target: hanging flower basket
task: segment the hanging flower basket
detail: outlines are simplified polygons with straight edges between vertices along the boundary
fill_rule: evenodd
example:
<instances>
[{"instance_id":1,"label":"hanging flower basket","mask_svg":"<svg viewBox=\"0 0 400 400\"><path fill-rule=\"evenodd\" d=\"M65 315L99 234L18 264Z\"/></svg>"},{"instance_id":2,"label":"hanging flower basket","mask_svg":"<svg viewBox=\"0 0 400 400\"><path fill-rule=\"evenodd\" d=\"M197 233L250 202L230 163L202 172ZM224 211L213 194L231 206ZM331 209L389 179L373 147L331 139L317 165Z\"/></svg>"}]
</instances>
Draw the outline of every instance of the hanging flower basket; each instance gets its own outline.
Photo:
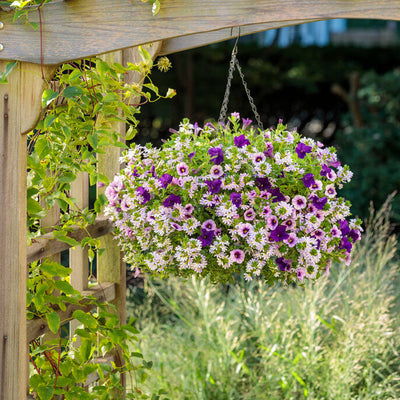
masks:
<instances>
[{"instance_id":1,"label":"hanging flower basket","mask_svg":"<svg viewBox=\"0 0 400 400\"><path fill-rule=\"evenodd\" d=\"M360 239L360 221L345 219L350 216L349 203L337 195L336 189L350 181L352 174L347 166L341 166L333 147L327 148L309 138L303 138L296 132L289 132L281 122L276 128L262 131L252 128L250 120L241 119L237 113L232 113L227 124L212 125L207 123L203 129L185 119L161 149L150 146L134 145L120 160L127 165L108 187L106 193L109 203L106 211L115 225L116 237L125 253L126 261L135 268L166 276L171 274L185 277L194 274L204 277L208 274L213 282L226 282L232 279L233 273L243 274L246 281L261 275L269 284L276 281L301 282L305 279L315 280L330 267L332 260L349 260L353 244Z\"/></svg>"}]
</instances>

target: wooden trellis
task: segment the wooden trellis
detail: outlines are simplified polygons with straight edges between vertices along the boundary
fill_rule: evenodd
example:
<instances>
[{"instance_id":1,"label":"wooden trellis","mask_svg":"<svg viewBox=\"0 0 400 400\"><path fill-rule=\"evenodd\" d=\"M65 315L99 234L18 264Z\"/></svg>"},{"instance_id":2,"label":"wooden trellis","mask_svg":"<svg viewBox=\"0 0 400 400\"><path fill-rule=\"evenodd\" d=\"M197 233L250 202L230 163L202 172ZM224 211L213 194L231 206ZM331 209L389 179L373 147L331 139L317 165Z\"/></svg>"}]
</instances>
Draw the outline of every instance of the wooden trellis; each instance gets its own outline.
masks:
<instances>
[{"instance_id":1,"label":"wooden trellis","mask_svg":"<svg viewBox=\"0 0 400 400\"><path fill-rule=\"evenodd\" d=\"M26 398L28 390L28 341L46 332L48 327L42 320L26 322L26 289L27 263L57 253L68 247L65 243L50 241L49 236L27 249L26 242L26 134L35 126L41 110L41 93L44 85L41 76L41 62L47 77L51 77L57 65L68 61L121 50L156 41L160 41L153 56L176 52L228 39L237 35L239 26L242 35L295 24L335 18L367 18L400 20L400 0L168 0L161 0L162 8L158 16L152 16L149 5L138 0L56 0L40 8L44 34L41 41L40 32L18 22L12 22L12 13L0 12L0 49L0 69L4 70L5 60L20 60L20 68L11 74L8 85L0 85L0 313L0 400L20 400ZM76 286L100 298L119 301L120 315L124 316L124 282L118 249L111 247L107 241L108 254L102 268L100 260L100 278L103 287L87 289L85 255L76 250L71 255L74 272L72 280ZM99 219L89 230L94 237L104 236L111 231L107 220ZM81 177L73 189L83 206L88 197L83 194L85 177ZM39 13L33 9L30 17L31 22L39 22ZM61 319L68 319L72 314L74 306L65 311ZM117 172L118 163L111 167L105 167L110 174ZM84 233L78 229L71 234L81 238Z\"/></svg>"}]
</instances>

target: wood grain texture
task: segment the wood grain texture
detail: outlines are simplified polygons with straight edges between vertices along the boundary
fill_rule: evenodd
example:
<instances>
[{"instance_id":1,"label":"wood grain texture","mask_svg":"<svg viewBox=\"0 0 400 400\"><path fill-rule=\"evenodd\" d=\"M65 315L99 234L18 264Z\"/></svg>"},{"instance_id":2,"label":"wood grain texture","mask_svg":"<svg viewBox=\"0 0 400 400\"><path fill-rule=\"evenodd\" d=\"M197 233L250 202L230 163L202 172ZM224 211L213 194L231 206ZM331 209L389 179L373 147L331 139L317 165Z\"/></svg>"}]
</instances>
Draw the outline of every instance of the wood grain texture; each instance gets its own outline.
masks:
<instances>
[{"instance_id":1,"label":"wood grain texture","mask_svg":"<svg viewBox=\"0 0 400 400\"><path fill-rule=\"evenodd\" d=\"M311 22L319 21L317 18L312 20L283 21L271 23L269 23L248 25L240 27L227 28L214 31L189 35L164 40L159 55L166 55L211 44L216 43L234 38L277 28Z\"/></svg>"},{"instance_id":2,"label":"wood grain texture","mask_svg":"<svg viewBox=\"0 0 400 400\"><path fill-rule=\"evenodd\" d=\"M113 51L155 41L238 26L272 23L274 27L287 25L288 21L341 18L367 18L400 20L400 0L216 0L163 0L160 13L156 16L152 16L149 4L136 0L69 0L47 4L42 8L43 30L43 58L45 64L57 64L67 61ZM0 32L0 42L5 48L0 54L0 60L22 60L40 64L40 32L19 23L12 23L12 14L3 13L1 17L6 28ZM32 11L29 19L33 22L38 22L38 11Z\"/></svg>"},{"instance_id":3,"label":"wood grain texture","mask_svg":"<svg viewBox=\"0 0 400 400\"><path fill-rule=\"evenodd\" d=\"M64 242L53 239L53 234L49 233L35 238L35 242L27 248L26 257L26 264L33 262L71 248L71 245ZM85 230L74 226L73 229L68 236L78 241L80 241L89 234L95 238L105 235L111 232L113 229L112 223L105 217L98 217L93 225L89 225Z\"/></svg>"},{"instance_id":4,"label":"wood grain texture","mask_svg":"<svg viewBox=\"0 0 400 400\"><path fill-rule=\"evenodd\" d=\"M116 286L114 283L103 282L103 283L95 286L82 292L83 297L93 296L100 302L109 302L115 300ZM26 336L27 343L50 331L46 320L35 318L26 322L27 333ZM70 304L67 306L65 311L59 311L57 312L63 324L71 320L73 312L78 310L88 311L96 307L91 302L91 300L83 299L80 305L76 304Z\"/></svg>"},{"instance_id":5,"label":"wood grain texture","mask_svg":"<svg viewBox=\"0 0 400 400\"><path fill-rule=\"evenodd\" d=\"M28 387L28 351L26 339L26 281L27 277L26 258L26 164L26 138L21 134L36 116L36 111L40 108L41 92L36 89L43 86L41 75L30 75L25 72L29 67L36 68L38 67L23 63L8 77L8 84L0 85L0 185L1 189L0 206L0 277L0 400L17 400L26 398ZM32 93L32 108L27 108L27 98ZM0 61L0 69L5 69L5 63Z\"/></svg>"}]
</instances>

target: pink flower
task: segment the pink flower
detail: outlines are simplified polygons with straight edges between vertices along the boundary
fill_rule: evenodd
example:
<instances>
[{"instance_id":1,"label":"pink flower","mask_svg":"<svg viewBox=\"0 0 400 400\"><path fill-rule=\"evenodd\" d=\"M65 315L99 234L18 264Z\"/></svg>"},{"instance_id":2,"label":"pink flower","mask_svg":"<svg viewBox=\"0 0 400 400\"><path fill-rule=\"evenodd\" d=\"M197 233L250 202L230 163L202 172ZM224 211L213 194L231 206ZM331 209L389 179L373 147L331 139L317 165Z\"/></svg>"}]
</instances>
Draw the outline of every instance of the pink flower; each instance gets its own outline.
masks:
<instances>
[{"instance_id":1,"label":"pink flower","mask_svg":"<svg viewBox=\"0 0 400 400\"><path fill-rule=\"evenodd\" d=\"M251 208L247 210L244 214L244 219L247 221L252 221L254 219L256 215L253 209Z\"/></svg>"},{"instance_id":2,"label":"pink flower","mask_svg":"<svg viewBox=\"0 0 400 400\"><path fill-rule=\"evenodd\" d=\"M216 229L216 225L214 221L210 219L202 223L201 228L211 231L215 231Z\"/></svg>"},{"instance_id":3,"label":"pink flower","mask_svg":"<svg viewBox=\"0 0 400 400\"><path fill-rule=\"evenodd\" d=\"M187 176L189 173L189 168L187 164L183 162L180 162L176 167L176 169L179 175L182 176Z\"/></svg>"},{"instance_id":4,"label":"pink flower","mask_svg":"<svg viewBox=\"0 0 400 400\"><path fill-rule=\"evenodd\" d=\"M298 210L303 209L307 206L307 201L305 197L300 195L297 195L293 198L292 203L294 207L294 208Z\"/></svg>"},{"instance_id":5,"label":"pink flower","mask_svg":"<svg viewBox=\"0 0 400 400\"><path fill-rule=\"evenodd\" d=\"M336 191L334 185L332 184L328 185L327 184L325 191L325 195L332 198L333 197L336 195Z\"/></svg>"},{"instance_id":6,"label":"pink flower","mask_svg":"<svg viewBox=\"0 0 400 400\"><path fill-rule=\"evenodd\" d=\"M218 178L222 176L224 172L223 169L220 165L215 165L211 167L210 174L212 176L215 178Z\"/></svg>"},{"instance_id":7,"label":"pink flower","mask_svg":"<svg viewBox=\"0 0 400 400\"><path fill-rule=\"evenodd\" d=\"M230 252L230 258L229 258L231 262L235 262L239 264L240 264L244 261L245 257L245 253L241 250L239 249L235 249Z\"/></svg>"}]
</instances>

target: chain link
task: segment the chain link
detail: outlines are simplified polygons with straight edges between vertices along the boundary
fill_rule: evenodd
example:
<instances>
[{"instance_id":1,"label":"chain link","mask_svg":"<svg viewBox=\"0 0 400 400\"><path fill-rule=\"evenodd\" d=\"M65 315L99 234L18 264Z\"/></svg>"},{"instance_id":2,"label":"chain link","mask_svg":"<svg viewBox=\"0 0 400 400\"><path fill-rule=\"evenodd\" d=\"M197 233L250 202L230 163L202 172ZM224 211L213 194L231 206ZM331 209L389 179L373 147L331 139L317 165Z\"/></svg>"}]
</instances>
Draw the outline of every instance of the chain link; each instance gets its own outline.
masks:
<instances>
[{"instance_id":1,"label":"chain link","mask_svg":"<svg viewBox=\"0 0 400 400\"><path fill-rule=\"evenodd\" d=\"M237 43L238 39L237 39L233 49L232 52L229 69L227 83L223 101L218 121L221 122L225 122L227 111L227 110L229 99L231 84L235 67L235 63L237 51Z\"/></svg>"},{"instance_id":2,"label":"chain link","mask_svg":"<svg viewBox=\"0 0 400 400\"><path fill-rule=\"evenodd\" d=\"M261 130L264 130L263 125L261 121L260 116L256 108L256 106L248 88L247 84L245 80L244 75L239 64L239 62L237 58L235 60L235 64L240 76L250 104L253 112L255 116L258 126Z\"/></svg>"},{"instance_id":3,"label":"chain link","mask_svg":"<svg viewBox=\"0 0 400 400\"><path fill-rule=\"evenodd\" d=\"M236 66L240 76L251 107L256 119L259 128L263 131L263 125L259 114L257 110L255 105L254 100L251 95L246 82L237 57L237 45L239 37L236 40L232 53L230 63L227 82L226 88L222 105L218 121L221 122L225 122L229 100L231 85L233 73Z\"/></svg>"}]
</instances>

